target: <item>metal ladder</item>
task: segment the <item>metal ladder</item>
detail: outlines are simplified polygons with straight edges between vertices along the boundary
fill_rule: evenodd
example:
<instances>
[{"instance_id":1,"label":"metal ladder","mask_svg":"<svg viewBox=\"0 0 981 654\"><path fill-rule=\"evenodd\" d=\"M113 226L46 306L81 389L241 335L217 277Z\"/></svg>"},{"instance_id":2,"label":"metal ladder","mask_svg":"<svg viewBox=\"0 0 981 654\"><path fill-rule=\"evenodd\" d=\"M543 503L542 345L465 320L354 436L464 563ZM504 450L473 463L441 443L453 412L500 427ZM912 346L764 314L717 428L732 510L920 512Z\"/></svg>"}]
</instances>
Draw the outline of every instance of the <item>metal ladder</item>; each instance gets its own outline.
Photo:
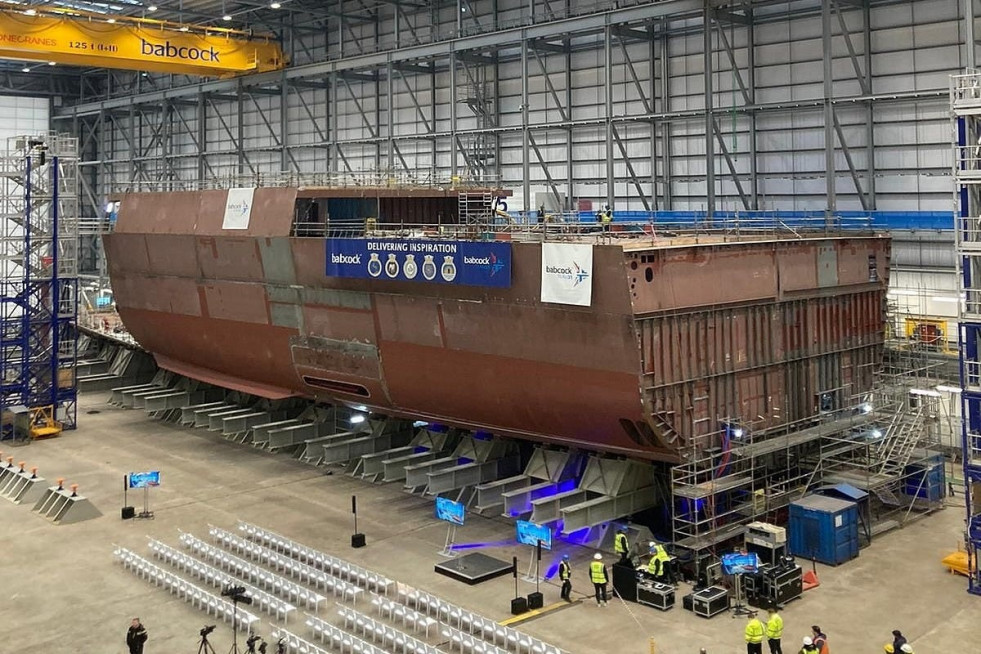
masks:
<instances>
[{"instance_id":1,"label":"metal ladder","mask_svg":"<svg viewBox=\"0 0 981 654\"><path fill-rule=\"evenodd\" d=\"M908 408L902 412L893 424L887 437L877 450L877 458L881 462L880 473L890 475L902 475L912 456L913 451L921 440L924 425L922 405L915 408Z\"/></svg>"}]
</instances>

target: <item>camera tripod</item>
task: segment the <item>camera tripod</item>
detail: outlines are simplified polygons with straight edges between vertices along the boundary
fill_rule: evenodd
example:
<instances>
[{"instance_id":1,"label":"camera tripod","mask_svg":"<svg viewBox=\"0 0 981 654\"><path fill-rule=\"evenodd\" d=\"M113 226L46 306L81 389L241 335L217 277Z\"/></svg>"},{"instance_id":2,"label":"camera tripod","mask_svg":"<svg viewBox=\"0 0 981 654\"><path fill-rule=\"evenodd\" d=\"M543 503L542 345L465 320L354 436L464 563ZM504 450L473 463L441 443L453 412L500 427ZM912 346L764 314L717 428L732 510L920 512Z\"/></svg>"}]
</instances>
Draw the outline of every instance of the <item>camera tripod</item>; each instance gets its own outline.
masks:
<instances>
[{"instance_id":1,"label":"camera tripod","mask_svg":"<svg viewBox=\"0 0 981 654\"><path fill-rule=\"evenodd\" d=\"M202 635L197 654L215 654L215 650L208 640L207 635Z\"/></svg>"}]
</instances>

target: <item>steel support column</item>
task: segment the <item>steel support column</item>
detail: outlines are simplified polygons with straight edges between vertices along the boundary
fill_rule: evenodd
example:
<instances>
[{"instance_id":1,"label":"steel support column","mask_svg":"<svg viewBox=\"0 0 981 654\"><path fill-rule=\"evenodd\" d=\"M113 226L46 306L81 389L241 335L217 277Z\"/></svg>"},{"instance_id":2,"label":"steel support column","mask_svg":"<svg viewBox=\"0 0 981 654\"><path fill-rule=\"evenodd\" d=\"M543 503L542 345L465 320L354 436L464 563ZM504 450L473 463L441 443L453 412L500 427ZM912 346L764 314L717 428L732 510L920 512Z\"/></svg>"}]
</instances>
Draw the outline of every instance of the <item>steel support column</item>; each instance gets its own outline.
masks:
<instances>
[{"instance_id":1,"label":"steel support column","mask_svg":"<svg viewBox=\"0 0 981 654\"><path fill-rule=\"evenodd\" d=\"M197 172L199 181L205 179L206 174L207 138L207 105L205 99L204 94L199 94L196 106L197 121Z\"/></svg>"},{"instance_id":2,"label":"steel support column","mask_svg":"<svg viewBox=\"0 0 981 654\"><path fill-rule=\"evenodd\" d=\"M450 127L449 131L450 137L450 172L451 178L455 179L458 175L458 161L457 126L457 104L458 100L457 91L457 58L456 53L452 53L449 58L450 108Z\"/></svg>"},{"instance_id":3,"label":"steel support column","mask_svg":"<svg viewBox=\"0 0 981 654\"><path fill-rule=\"evenodd\" d=\"M613 111L612 56L612 31L610 26L606 26L604 30L604 59L605 113L606 126L605 135L606 189L606 204L612 209L614 208L616 191L615 186L614 141Z\"/></svg>"},{"instance_id":4,"label":"steel support column","mask_svg":"<svg viewBox=\"0 0 981 654\"><path fill-rule=\"evenodd\" d=\"M835 128L835 111L833 103L834 91L832 41L832 12L834 0L822 0L822 37L824 84L824 112L825 166L827 203L826 208L826 220L830 222L833 213L837 211L836 194Z\"/></svg>"},{"instance_id":5,"label":"steel support column","mask_svg":"<svg viewBox=\"0 0 981 654\"><path fill-rule=\"evenodd\" d=\"M703 13L704 106L705 118L704 124L705 136L706 201L706 216L710 221L714 214L716 192L715 187L715 137L714 120L713 61L712 18L711 13L707 8Z\"/></svg>"},{"instance_id":6,"label":"steel support column","mask_svg":"<svg viewBox=\"0 0 981 654\"><path fill-rule=\"evenodd\" d=\"M873 101L866 101L865 114L866 140L867 196L868 200L866 208L870 211L876 210L876 177L875 154L875 116ZM863 33L864 65L867 93L872 96L874 90L872 64L871 11L870 0L863 0Z\"/></svg>"},{"instance_id":7,"label":"steel support column","mask_svg":"<svg viewBox=\"0 0 981 654\"><path fill-rule=\"evenodd\" d=\"M972 69L976 68L975 26L975 19L974 0L963 0L964 11L965 45L966 57L965 64L966 68Z\"/></svg>"},{"instance_id":8,"label":"steel support column","mask_svg":"<svg viewBox=\"0 0 981 654\"><path fill-rule=\"evenodd\" d=\"M521 82L522 142L522 174L523 210L527 216L530 209L530 146L529 113L528 56L528 41L523 41L521 45L521 70L522 78Z\"/></svg>"},{"instance_id":9,"label":"steel support column","mask_svg":"<svg viewBox=\"0 0 981 654\"><path fill-rule=\"evenodd\" d=\"M662 207L666 210L671 210L673 206L672 187L672 150L671 146L672 136L671 122L663 119L660 123L661 131L662 175L663 179L662 190ZM670 34L667 21L663 19L659 24L661 50L660 55L661 99L661 113L671 112L670 69Z\"/></svg>"}]
</instances>

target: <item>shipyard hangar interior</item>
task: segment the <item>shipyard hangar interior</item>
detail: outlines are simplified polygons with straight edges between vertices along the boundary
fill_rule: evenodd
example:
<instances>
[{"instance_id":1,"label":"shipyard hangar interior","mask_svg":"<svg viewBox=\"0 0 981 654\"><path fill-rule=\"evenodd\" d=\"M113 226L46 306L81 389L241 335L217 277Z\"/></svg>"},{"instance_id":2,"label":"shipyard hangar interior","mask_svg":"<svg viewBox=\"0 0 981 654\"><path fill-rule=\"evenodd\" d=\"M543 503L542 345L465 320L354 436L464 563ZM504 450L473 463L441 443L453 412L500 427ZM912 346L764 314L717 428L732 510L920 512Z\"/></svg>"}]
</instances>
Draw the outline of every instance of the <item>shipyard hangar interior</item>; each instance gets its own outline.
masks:
<instances>
[{"instance_id":1,"label":"shipyard hangar interior","mask_svg":"<svg viewBox=\"0 0 981 654\"><path fill-rule=\"evenodd\" d=\"M981 586L981 295L981 71L977 70L980 0L221 0L24 0L0 3L1 293L0 306L0 583L8 591L0 609L10 651L384 653L754 652L773 636L794 652L823 633L834 650L940 653L972 643Z\"/></svg>"}]
</instances>

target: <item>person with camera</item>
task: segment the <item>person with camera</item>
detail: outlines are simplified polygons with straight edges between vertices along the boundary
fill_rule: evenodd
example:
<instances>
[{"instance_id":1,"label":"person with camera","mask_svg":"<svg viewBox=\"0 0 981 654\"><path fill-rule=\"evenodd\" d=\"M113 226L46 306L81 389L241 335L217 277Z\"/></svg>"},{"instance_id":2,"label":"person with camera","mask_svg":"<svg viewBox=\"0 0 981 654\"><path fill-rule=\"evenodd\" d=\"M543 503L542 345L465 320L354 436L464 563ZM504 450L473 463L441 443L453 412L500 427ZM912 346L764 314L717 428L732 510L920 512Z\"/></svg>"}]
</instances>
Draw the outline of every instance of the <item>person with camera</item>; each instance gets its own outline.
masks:
<instances>
[{"instance_id":1,"label":"person with camera","mask_svg":"<svg viewBox=\"0 0 981 654\"><path fill-rule=\"evenodd\" d=\"M148 637L145 627L141 623L139 618L135 617L132 621L131 625L127 632L126 641L129 652L129 654L143 654L144 645Z\"/></svg>"}]
</instances>

